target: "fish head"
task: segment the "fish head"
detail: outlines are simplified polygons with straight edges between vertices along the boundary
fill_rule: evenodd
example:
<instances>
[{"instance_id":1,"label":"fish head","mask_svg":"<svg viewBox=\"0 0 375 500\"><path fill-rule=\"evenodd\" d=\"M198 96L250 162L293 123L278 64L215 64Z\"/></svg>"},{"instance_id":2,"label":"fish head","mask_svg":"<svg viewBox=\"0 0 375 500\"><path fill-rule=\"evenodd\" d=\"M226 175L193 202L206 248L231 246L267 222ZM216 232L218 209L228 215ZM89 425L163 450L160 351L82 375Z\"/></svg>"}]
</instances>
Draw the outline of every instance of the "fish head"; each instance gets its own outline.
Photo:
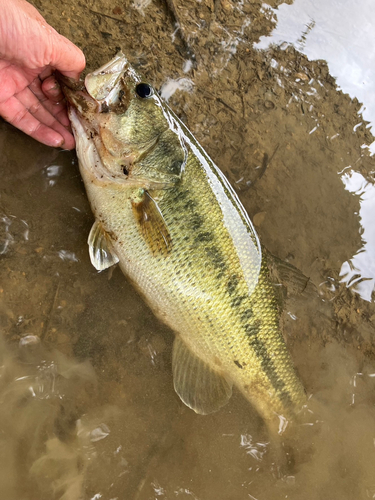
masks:
<instances>
[{"instance_id":1,"label":"fish head","mask_svg":"<svg viewBox=\"0 0 375 500\"><path fill-rule=\"evenodd\" d=\"M142 79L129 63L126 57L120 52L108 63L86 76L84 82L76 82L61 75L59 79L68 103L68 111L76 141L77 154L79 158L83 177L88 175L93 183L126 183L127 187L162 188L172 185L180 178L186 159L186 150L181 140L172 115L153 87Z\"/></svg>"}]
</instances>

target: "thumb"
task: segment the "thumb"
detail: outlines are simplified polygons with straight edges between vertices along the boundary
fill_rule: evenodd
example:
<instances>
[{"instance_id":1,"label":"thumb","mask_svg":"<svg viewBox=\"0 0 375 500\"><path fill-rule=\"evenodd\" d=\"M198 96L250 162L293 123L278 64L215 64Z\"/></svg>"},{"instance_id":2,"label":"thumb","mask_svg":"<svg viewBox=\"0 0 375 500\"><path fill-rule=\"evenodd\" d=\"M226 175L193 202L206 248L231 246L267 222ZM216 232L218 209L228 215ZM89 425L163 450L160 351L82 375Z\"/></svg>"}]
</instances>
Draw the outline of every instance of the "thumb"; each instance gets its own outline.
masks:
<instances>
[{"instance_id":1,"label":"thumb","mask_svg":"<svg viewBox=\"0 0 375 500\"><path fill-rule=\"evenodd\" d=\"M69 40L56 32L56 37L53 43L53 51L50 65L54 68L58 70L64 75L71 78L78 79L80 74L86 66L85 56L81 50Z\"/></svg>"}]
</instances>

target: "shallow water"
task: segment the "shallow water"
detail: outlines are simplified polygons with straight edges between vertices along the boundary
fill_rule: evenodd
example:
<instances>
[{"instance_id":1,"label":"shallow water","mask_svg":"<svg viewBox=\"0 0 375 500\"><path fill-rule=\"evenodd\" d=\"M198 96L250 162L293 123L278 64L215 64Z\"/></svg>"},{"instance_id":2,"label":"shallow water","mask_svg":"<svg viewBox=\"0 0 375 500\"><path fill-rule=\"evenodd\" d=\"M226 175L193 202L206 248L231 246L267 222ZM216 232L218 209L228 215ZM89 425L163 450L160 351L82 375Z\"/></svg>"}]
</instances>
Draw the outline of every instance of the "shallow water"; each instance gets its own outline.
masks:
<instances>
[{"instance_id":1,"label":"shallow water","mask_svg":"<svg viewBox=\"0 0 375 500\"><path fill-rule=\"evenodd\" d=\"M119 46L163 94L232 182L256 226L261 241L270 252L300 269L316 286L318 294L288 295L282 319L285 338L310 398L300 424L289 424L289 433L275 442L254 410L237 392L225 408L210 416L199 416L183 405L174 392L171 373L171 349L174 335L155 318L118 269L97 273L89 262L86 240L93 221L73 152L57 152L37 144L1 121L0 126L0 325L3 340L0 346L0 497L8 500L79 499L257 499L375 499L373 465L375 460L374 235L373 203L375 164L373 157L371 72L375 56L370 49L373 6L368 2L331 2L329 7L307 0L278 5L223 1L151 3L110 4L100 0L75 3L39 0L34 3L53 26L84 49L90 69L108 60ZM343 18L357 21L341 24Z\"/></svg>"}]
</instances>

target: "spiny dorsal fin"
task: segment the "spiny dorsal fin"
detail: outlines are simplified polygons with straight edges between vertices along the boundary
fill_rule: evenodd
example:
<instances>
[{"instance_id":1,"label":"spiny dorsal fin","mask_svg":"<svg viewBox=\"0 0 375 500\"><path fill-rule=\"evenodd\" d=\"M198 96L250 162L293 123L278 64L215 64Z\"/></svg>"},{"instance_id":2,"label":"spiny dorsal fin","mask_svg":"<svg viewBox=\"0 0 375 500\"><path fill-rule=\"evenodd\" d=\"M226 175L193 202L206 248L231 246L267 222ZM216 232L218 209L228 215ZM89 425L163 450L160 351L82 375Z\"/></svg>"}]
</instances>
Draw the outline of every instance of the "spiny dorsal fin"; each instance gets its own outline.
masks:
<instances>
[{"instance_id":1,"label":"spiny dorsal fin","mask_svg":"<svg viewBox=\"0 0 375 500\"><path fill-rule=\"evenodd\" d=\"M134 195L132 202L133 211L142 233L152 253L155 255L159 253L165 255L166 255L170 252L172 245L171 237L162 214L156 202L152 197L149 192L143 189L138 189Z\"/></svg>"},{"instance_id":2,"label":"spiny dorsal fin","mask_svg":"<svg viewBox=\"0 0 375 500\"><path fill-rule=\"evenodd\" d=\"M104 229L101 223L97 221L95 221L89 234L88 240L90 260L93 266L100 271L106 269L120 261L114 252L110 238Z\"/></svg>"},{"instance_id":3,"label":"spiny dorsal fin","mask_svg":"<svg viewBox=\"0 0 375 500\"><path fill-rule=\"evenodd\" d=\"M307 297L317 295L317 291L315 286L312 282L309 277L305 276L300 270L291 264L280 259L264 249L263 248L263 253L266 259L267 265L273 282L282 284L285 287L288 297L294 297L299 295L303 295Z\"/></svg>"},{"instance_id":4,"label":"spiny dorsal fin","mask_svg":"<svg viewBox=\"0 0 375 500\"><path fill-rule=\"evenodd\" d=\"M174 384L175 390L183 402L189 407L199 414L208 414L218 410L227 403L231 396L232 392L232 383L214 370L206 363L196 356L180 338L176 337L174 341L173 350L172 365Z\"/></svg>"}]
</instances>

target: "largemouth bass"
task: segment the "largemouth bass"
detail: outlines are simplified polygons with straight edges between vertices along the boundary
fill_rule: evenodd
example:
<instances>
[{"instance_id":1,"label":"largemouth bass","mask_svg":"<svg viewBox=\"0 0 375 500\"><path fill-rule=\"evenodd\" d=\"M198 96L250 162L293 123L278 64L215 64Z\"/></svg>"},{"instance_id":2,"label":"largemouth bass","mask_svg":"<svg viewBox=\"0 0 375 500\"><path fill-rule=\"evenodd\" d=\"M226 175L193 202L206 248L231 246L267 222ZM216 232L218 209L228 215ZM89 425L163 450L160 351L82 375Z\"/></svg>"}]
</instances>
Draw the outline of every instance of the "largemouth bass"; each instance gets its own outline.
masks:
<instances>
[{"instance_id":1,"label":"largemouth bass","mask_svg":"<svg viewBox=\"0 0 375 500\"><path fill-rule=\"evenodd\" d=\"M183 402L198 413L205 414L216 411L230 400L233 383L268 421L278 425L280 415L289 418L305 401L304 390L294 368L279 327L279 312L274 290L257 235L251 222L230 184L186 127L152 88L132 68L123 54L119 53L113 60L86 76L85 82L78 84L63 78L62 84L67 100L81 172L89 200L96 219L88 239L91 260L96 269L103 270L118 262L123 272L134 284L157 316L175 331L172 360L174 387Z\"/></svg>"}]
</instances>

